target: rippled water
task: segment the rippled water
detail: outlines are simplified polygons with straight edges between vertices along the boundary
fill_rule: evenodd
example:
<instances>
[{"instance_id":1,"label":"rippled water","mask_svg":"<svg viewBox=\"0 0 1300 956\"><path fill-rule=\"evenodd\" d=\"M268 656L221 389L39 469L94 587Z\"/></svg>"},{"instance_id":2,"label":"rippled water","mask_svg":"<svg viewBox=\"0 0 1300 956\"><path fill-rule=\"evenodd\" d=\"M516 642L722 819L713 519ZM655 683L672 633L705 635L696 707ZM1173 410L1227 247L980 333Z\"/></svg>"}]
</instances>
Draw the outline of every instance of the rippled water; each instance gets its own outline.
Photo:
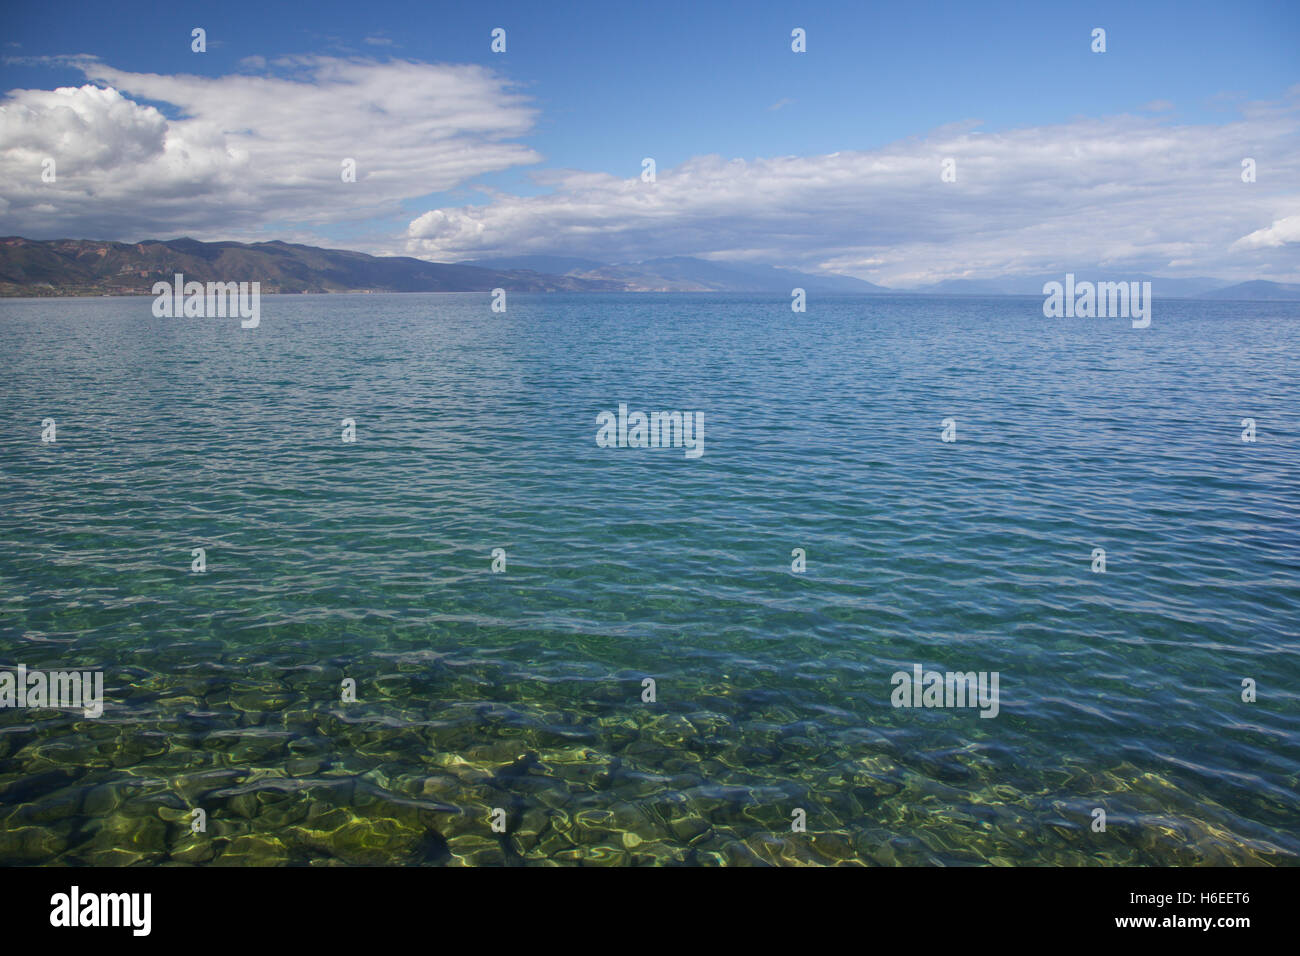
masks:
<instances>
[{"instance_id":1,"label":"rippled water","mask_svg":"<svg viewBox=\"0 0 1300 956\"><path fill-rule=\"evenodd\" d=\"M1297 304L1159 302L1147 331L1120 320L1044 320L1039 299L815 298L800 316L779 296L511 296L507 315L491 314L488 295L265 297L259 330L228 320L153 319L148 298L0 302L0 666L104 671L106 706L99 720L72 711L0 709L0 861L8 863L773 863L1294 864L1300 857L1300 388ZM706 452L596 447L596 415L623 402L634 409L703 411ZM890 675L912 668L1000 673L1000 711L892 708ZM194 547L207 549L207 573L190 572ZM1244 417L1257 420L1258 442L1240 440ZM793 548L806 549L807 572L791 573ZM358 703L341 702L343 679L356 680ZM44 418L57 420L57 442L41 443ZM205 810L207 832L191 833L192 809ZM1258 701L1242 702L1244 678L1258 681ZM506 572L491 573L493 548L506 550ZM1091 572L1096 547L1107 550L1107 573ZM941 420L952 417L958 441L941 442ZM340 440L346 417L356 419L357 442ZM806 811L807 832L791 832L794 810ZM642 701L644 677L656 680L656 702ZM1106 832L1093 832L1093 808L1106 810ZM506 833L489 826L493 808L505 811Z\"/></svg>"}]
</instances>

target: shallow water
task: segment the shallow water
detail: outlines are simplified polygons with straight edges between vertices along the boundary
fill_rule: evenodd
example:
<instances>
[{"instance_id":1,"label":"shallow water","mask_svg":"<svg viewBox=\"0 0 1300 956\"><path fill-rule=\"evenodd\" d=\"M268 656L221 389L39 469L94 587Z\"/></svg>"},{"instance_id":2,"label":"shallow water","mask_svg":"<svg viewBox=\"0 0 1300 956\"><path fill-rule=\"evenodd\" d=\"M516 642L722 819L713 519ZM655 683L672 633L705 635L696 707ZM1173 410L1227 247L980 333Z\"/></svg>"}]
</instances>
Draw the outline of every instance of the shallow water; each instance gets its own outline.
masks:
<instances>
[{"instance_id":1,"label":"shallow water","mask_svg":"<svg viewBox=\"0 0 1300 956\"><path fill-rule=\"evenodd\" d=\"M814 298L801 316L778 296L511 295L507 315L491 314L488 295L266 296L258 330L225 319L154 319L150 299L0 300L0 666L104 671L105 713L0 708L0 861L11 864L286 863L1295 864L1300 858L1300 362L1300 304L1157 301L1149 330L1118 320L1046 320L1039 299ZM705 452L596 447L596 415L623 402L635 409L703 411ZM1000 710L892 708L891 674L913 668L1000 673ZM1241 441L1243 417L1257 419L1258 442ZM190 573L194 547L206 548L207 572ZM807 572L791 573L792 548L806 549ZM40 442L45 417L57 420L57 442ZM1095 547L1107 550L1106 574L1090 570ZM356 680L358 702L340 701L344 678ZM1244 678L1258 681L1258 701L1241 701ZM957 419L957 442L939 440L947 417ZM506 550L506 572L491 573L493 548ZM207 813L207 832L190 832L195 807ZM345 417L356 419L357 442L340 440ZM493 808L504 810L505 834L488 825ZM806 812L807 832L790 831L795 809Z\"/></svg>"}]
</instances>

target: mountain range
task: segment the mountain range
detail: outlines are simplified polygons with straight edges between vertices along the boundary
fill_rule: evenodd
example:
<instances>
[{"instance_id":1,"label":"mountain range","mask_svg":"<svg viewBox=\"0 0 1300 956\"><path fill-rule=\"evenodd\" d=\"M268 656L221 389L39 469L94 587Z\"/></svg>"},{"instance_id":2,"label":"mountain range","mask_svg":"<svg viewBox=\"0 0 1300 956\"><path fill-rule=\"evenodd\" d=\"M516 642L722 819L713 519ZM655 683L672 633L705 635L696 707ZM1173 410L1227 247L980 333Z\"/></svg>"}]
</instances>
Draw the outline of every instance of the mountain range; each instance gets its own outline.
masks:
<instances>
[{"instance_id":1,"label":"mountain range","mask_svg":"<svg viewBox=\"0 0 1300 956\"><path fill-rule=\"evenodd\" d=\"M149 295L155 281L171 281L178 272L189 281L260 281L263 293L342 292L429 292L486 291L496 288L525 292L572 291L622 291L621 284L526 272L506 272L458 264L432 263L408 257L376 257L356 252L323 249L277 241L249 244L234 242L201 242L187 238L129 243L83 240L34 240L0 237L0 295L16 296L100 295Z\"/></svg>"},{"instance_id":2,"label":"mountain range","mask_svg":"<svg viewBox=\"0 0 1300 956\"><path fill-rule=\"evenodd\" d=\"M436 263L408 257L384 257L283 242L202 242L187 238L129 243L91 240L0 238L0 296L149 295L155 282L171 280L179 272L189 281L258 281L266 293L383 292L469 292L499 289L522 292L740 292L789 294L796 286L816 295L1041 295L1044 282L1063 280L1063 274L946 281L916 288L892 289L844 275L814 274L763 264L720 262L689 257L671 257L613 264L579 258L535 255L484 259L458 263ZM1080 270L1075 281L1151 281L1156 297L1257 300L1300 300L1300 285L1259 280L1234 284L1210 277L1174 278Z\"/></svg>"},{"instance_id":3,"label":"mountain range","mask_svg":"<svg viewBox=\"0 0 1300 956\"><path fill-rule=\"evenodd\" d=\"M526 270L594 281L613 281L623 284L624 291L645 292L768 292L789 294L792 288L801 287L810 293L833 294L888 294L894 291L867 281L841 275L825 274L817 275L766 265L723 263L688 257L657 258L633 263L609 264L588 260L546 256L520 256L518 257L476 260L464 264L490 269L505 270Z\"/></svg>"}]
</instances>

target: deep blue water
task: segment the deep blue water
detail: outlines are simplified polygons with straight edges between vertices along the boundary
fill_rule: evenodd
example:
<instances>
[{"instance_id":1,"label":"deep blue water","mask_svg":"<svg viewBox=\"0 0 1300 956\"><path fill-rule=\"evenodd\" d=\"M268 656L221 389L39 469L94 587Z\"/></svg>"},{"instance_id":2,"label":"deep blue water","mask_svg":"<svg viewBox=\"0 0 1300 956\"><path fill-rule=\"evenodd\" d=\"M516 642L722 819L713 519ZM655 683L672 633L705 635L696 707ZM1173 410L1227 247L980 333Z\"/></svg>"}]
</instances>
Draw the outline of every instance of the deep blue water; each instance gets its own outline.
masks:
<instances>
[{"instance_id":1,"label":"deep blue water","mask_svg":"<svg viewBox=\"0 0 1300 956\"><path fill-rule=\"evenodd\" d=\"M259 329L224 319L154 319L150 299L0 300L0 666L103 670L107 703L98 720L67 710L0 709L0 863L464 863L1295 864L1300 857L1300 362L1300 304L1157 300L1149 330L1120 319L1044 319L1039 298L813 298L805 315L779 296L511 295L507 314L492 314L487 295L264 296ZM705 450L598 447L596 416L619 407L702 412ZM891 707L891 674L912 668L1000 674L1000 710ZM194 547L206 548L207 572L190 572ZM341 419L355 419L357 442L341 441ZM1242 442L1242 418L1256 420L1257 442ZM358 702L341 702L343 680L356 680ZM57 441L40 441L44 418L56 420ZM1106 573L1092 572L1093 549L1106 549ZM505 549L506 571L492 573L492 549ZM943 419L956 420L956 442L941 441ZM806 551L806 572L791 572L794 548ZM207 814L206 832L190 831L194 808ZM1258 700L1242 701L1242 680L1256 681Z\"/></svg>"}]
</instances>

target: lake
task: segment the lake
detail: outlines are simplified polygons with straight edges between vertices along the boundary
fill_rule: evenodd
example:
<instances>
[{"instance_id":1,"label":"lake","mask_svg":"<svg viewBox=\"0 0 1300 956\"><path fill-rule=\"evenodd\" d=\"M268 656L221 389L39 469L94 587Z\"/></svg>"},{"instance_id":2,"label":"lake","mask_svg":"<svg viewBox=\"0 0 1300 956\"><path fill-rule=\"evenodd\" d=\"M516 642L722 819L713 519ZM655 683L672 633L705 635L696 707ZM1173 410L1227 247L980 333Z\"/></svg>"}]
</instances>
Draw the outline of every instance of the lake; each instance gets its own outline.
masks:
<instances>
[{"instance_id":1,"label":"lake","mask_svg":"<svg viewBox=\"0 0 1300 956\"><path fill-rule=\"evenodd\" d=\"M802 315L781 295L511 295L503 315L482 295L264 296L256 330L231 319L155 319L150 297L0 301L0 668L103 673L103 715L66 708L0 706L0 862L12 864L1001 864L1294 865L1300 861L1300 304L1155 300L1149 329L1118 319L1044 319L1041 298L811 297ZM621 408L702 422L702 453L597 440L601 415ZM997 675L997 707L922 705L928 673Z\"/></svg>"}]
</instances>

